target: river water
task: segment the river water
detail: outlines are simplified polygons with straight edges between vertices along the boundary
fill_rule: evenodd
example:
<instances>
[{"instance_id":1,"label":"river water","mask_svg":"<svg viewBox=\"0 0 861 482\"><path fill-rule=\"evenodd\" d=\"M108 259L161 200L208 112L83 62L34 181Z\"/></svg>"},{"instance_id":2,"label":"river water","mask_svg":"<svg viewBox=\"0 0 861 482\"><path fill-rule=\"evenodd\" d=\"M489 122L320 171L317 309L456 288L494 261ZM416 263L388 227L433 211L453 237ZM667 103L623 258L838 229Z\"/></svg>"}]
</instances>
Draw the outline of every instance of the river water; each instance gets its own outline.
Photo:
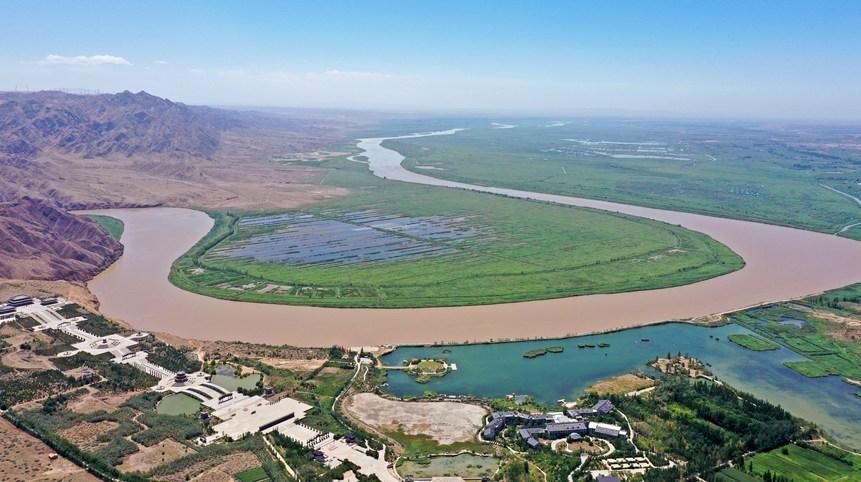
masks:
<instances>
[{"instance_id":1,"label":"river water","mask_svg":"<svg viewBox=\"0 0 861 482\"><path fill-rule=\"evenodd\" d=\"M169 332L183 337L291 344L303 346L402 344L442 342L470 342L509 339L556 337L624 328L669 320L686 319L735 310L758 304L800 297L861 281L861 243L840 237L785 227L556 195L455 183L408 171L401 166L402 155L382 145L387 138L362 139L358 142L373 174L392 180L488 192L497 194L621 212L671 223L705 233L728 246L744 258L747 266L736 272L690 285L654 290L485 306L407 309L349 309L260 304L222 300L189 293L171 285L167 279L171 264L210 229L213 221L202 212L177 208L156 208L96 211L124 220L125 255L88 284L99 298L103 314L147 331ZM455 130L418 135L451 135Z\"/></svg>"}]
</instances>

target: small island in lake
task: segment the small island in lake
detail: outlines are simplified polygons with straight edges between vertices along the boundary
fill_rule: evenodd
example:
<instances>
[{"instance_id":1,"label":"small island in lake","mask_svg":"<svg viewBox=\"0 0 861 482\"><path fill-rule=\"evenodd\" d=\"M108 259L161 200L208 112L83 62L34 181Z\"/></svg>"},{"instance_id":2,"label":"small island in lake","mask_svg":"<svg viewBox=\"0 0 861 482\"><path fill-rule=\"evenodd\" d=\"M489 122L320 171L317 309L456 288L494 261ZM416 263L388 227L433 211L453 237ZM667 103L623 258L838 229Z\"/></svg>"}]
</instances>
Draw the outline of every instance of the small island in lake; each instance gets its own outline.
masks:
<instances>
[{"instance_id":1,"label":"small island in lake","mask_svg":"<svg viewBox=\"0 0 861 482\"><path fill-rule=\"evenodd\" d=\"M417 383L428 383L432 378L445 376L448 372L456 369L456 365L450 363L444 359L420 359L414 358L405 362L406 366L405 371L410 375L415 377Z\"/></svg>"},{"instance_id":2,"label":"small island in lake","mask_svg":"<svg viewBox=\"0 0 861 482\"><path fill-rule=\"evenodd\" d=\"M548 353L560 353L564 351L564 347L560 346L552 346L548 347L530 350L524 353L523 356L525 358L534 358L546 355Z\"/></svg>"}]
</instances>

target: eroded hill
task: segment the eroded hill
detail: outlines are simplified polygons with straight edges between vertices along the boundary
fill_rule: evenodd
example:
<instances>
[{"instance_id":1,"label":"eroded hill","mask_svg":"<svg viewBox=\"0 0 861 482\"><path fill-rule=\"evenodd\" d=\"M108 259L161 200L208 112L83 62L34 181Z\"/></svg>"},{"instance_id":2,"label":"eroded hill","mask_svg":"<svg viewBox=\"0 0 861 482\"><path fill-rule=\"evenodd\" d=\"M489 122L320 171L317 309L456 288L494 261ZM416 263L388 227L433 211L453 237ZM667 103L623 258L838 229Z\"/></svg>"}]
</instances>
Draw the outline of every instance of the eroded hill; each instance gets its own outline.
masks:
<instances>
[{"instance_id":1,"label":"eroded hill","mask_svg":"<svg viewBox=\"0 0 861 482\"><path fill-rule=\"evenodd\" d=\"M22 278L44 280L61 280L84 281L89 279L112 263L122 254L123 246L115 240L98 224L85 218L70 214L49 201L25 197L14 201L0 203L0 256L0 278Z\"/></svg>"}]
</instances>

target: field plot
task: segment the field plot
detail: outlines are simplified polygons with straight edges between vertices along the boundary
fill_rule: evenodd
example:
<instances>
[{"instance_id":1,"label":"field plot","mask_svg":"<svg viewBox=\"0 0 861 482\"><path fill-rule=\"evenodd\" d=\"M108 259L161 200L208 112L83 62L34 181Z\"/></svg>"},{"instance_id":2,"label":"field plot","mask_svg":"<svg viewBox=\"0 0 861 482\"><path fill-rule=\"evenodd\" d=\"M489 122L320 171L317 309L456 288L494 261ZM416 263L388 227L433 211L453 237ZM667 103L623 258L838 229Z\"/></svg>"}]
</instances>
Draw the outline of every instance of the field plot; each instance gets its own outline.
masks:
<instances>
[{"instance_id":1,"label":"field plot","mask_svg":"<svg viewBox=\"0 0 861 482\"><path fill-rule=\"evenodd\" d=\"M552 205L446 188L412 185L375 178L363 164L333 159L320 166L329 170L325 182L352 190L349 196L297 212L247 214L242 217L222 212L211 213L217 222L209 234L174 264L170 280L181 288L211 296L244 301L343 307L420 307L500 303L600 293L608 293L676 286L720 275L740 268L744 262L727 248L708 237L675 226L614 213Z\"/></svg>"},{"instance_id":2,"label":"field plot","mask_svg":"<svg viewBox=\"0 0 861 482\"><path fill-rule=\"evenodd\" d=\"M811 445L807 447L791 444L782 448L759 454L745 459L745 472L735 469L725 470L719 473L716 480L723 481L736 481L743 482L763 480L764 474L769 473L772 481L779 476L783 477L787 480L810 482L833 481L856 481L861 480L861 457L854 455L824 445Z\"/></svg>"}]
</instances>

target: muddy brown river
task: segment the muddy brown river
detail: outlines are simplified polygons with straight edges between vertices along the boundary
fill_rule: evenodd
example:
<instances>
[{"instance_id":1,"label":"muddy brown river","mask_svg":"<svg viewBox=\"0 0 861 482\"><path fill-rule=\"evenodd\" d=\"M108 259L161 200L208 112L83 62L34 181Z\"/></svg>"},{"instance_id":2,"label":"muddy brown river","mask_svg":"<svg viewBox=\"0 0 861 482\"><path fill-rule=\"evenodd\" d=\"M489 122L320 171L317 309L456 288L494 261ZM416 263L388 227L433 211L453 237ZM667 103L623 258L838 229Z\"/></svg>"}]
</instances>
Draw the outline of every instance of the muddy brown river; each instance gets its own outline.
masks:
<instances>
[{"instance_id":1,"label":"muddy brown river","mask_svg":"<svg viewBox=\"0 0 861 482\"><path fill-rule=\"evenodd\" d=\"M726 312L764 303L796 298L861 281L861 243L845 238L784 227L565 196L463 184L411 172L401 167L402 155L381 145L386 138L359 140L371 170L378 176L393 180L502 194L514 197L615 211L671 223L710 235L743 257L747 265L737 272L685 286L653 290L496 305L407 309L344 309L249 303L216 299L181 290L167 281L171 263L211 229L212 220L202 212L177 208L158 208L92 211L123 219L125 253L117 262L89 283L106 316L124 321L141 330L167 332L187 338L232 340L305 346L401 344L443 342L465 342L563 336L624 328L670 320L682 320ZM420 135L452 135L454 130Z\"/></svg>"}]
</instances>

